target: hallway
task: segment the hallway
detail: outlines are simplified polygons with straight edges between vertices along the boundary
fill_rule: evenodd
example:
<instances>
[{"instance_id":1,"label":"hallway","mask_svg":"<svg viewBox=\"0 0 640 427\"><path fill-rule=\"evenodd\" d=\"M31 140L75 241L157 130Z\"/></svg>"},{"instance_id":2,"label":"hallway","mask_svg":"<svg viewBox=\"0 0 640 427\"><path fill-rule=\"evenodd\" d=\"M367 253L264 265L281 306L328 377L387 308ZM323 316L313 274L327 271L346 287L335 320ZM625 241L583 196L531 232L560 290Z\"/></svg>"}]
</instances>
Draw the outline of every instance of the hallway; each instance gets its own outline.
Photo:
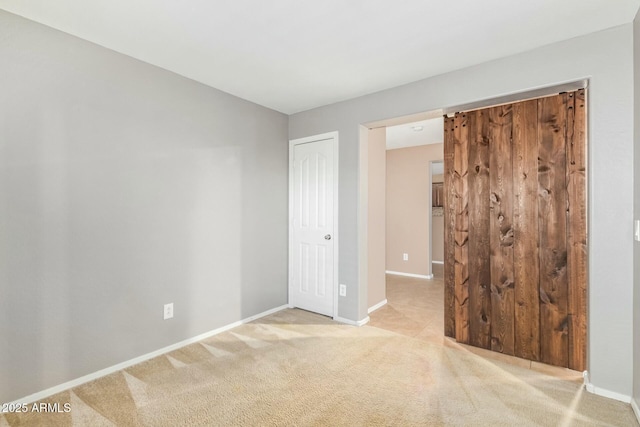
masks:
<instances>
[{"instance_id":1,"label":"hallway","mask_svg":"<svg viewBox=\"0 0 640 427\"><path fill-rule=\"evenodd\" d=\"M434 269L434 279L430 280L386 274L387 304L374 312L370 314L370 325L422 340L442 343L444 336L444 317L443 310L444 284L441 264Z\"/></svg>"}]
</instances>

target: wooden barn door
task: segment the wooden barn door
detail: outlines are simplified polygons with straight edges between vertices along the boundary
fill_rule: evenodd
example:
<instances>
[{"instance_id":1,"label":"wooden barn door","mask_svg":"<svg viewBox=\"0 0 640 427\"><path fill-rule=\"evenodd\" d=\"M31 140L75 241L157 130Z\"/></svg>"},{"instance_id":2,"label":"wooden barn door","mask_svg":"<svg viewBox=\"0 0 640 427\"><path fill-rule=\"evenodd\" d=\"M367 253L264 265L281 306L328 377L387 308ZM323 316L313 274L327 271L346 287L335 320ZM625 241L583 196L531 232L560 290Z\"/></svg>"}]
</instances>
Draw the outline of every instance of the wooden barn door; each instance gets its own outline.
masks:
<instances>
[{"instance_id":1,"label":"wooden barn door","mask_svg":"<svg viewBox=\"0 0 640 427\"><path fill-rule=\"evenodd\" d=\"M581 371L586 368L586 286L587 282L586 173L586 115L585 90L457 114L452 118L445 118L444 148L445 174L445 334L459 342L527 359Z\"/></svg>"}]
</instances>

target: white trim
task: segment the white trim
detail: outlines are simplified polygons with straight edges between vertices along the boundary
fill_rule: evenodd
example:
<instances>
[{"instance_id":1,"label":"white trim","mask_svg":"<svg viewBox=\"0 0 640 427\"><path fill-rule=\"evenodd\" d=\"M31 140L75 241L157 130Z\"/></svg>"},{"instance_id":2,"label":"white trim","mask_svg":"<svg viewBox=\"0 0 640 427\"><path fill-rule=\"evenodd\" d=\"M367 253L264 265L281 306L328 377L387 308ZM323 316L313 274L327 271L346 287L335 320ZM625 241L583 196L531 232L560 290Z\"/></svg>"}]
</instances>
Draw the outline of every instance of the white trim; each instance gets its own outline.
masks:
<instances>
[{"instance_id":1,"label":"white trim","mask_svg":"<svg viewBox=\"0 0 640 427\"><path fill-rule=\"evenodd\" d=\"M588 377L585 377L585 387L587 391L593 394L612 399L620 401L628 404L633 402L630 396L608 390L597 387L592 384L588 379Z\"/></svg>"},{"instance_id":2,"label":"white trim","mask_svg":"<svg viewBox=\"0 0 640 427\"><path fill-rule=\"evenodd\" d=\"M432 276L433 244L433 235L432 218L433 214L432 209L433 178L433 163L439 160L429 160L427 165L428 173L427 198L427 208L428 236L428 240L427 244L428 248L428 261L429 261L427 266L428 274Z\"/></svg>"},{"instance_id":3,"label":"white trim","mask_svg":"<svg viewBox=\"0 0 640 427\"><path fill-rule=\"evenodd\" d=\"M384 299L384 300L374 305L368 309L368 314L369 314L377 310L387 304L387 299Z\"/></svg>"},{"instance_id":4,"label":"white trim","mask_svg":"<svg viewBox=\"0 0 640 427\"><path fill-rule=\"evenodd\" d=\"M338 322L346 324L361 327L359 326L363 326L366 324L370 321L370 317L368 316L367 315L364 319L357 321L355 321L337 316L336 316L332 319Z\"/></svg>"},{"instance_id":5,"label":"white trim","mask_svg":"<svg viewBox=\"0 0 640 427\"><path fill-rule=\"evenodd\" d=\"M438 261L432 260L432 263L435 264L439 264L443 265L444 263L444 261Z\"/></svg>"},{"instance_id":6,"label":"white trim","mask_svg":"<svg viewBox=\"0 0 640 427\"><path fill-rule=\"evenodd\" d=\"M640 409L636 401L632 397L631 402L631 406L638 422L639 424L640 422Z\"/></svg>"},{"instance_id":7,"label":"white trim","mask_svg":"<svg viewBox=\"0 0 640 427\"><path fill-rule=\"evenodd\" d=\"M434 278L433 274L425 275L421 275L409 273L399 272L386 270L385 273L387 274L403 276L407 277L420 278L430 280Z\"/></svg>"},{"instance_id":8,"label":"white trim","mask_svg":"<svg viewBox=\"0 0 640 427\"><path fill-rule=\"evenodd\" d=\"M333 253L334 287L333 316L334 318L338 316L339 272L339 186L339 135L338 131L334 131L307 137L289 140L289 192L288 196L289 212L288 220L289 224L288 253L288 303L291 307L291 290L293 274L291 270L293 265L292 259L293 219L293 156L294 152L293 148L295 145L333 139L333 173L334 177L333 202L334 219L333 220L334 230L332 235L334 242Z\"/></svg>"},{"instance_id":9,"label":"white trim","mask_svg":"<svg viewBox=\"0 0 640 427\"><path fill-rule=\"evenodd\" d=\"M41 391L24 397L13 402L9 402L8 405L15 404L29 404L70 389L80 385L119 371L186 346L258 319L288 308L287 304L232 323L213 330L179 342L149 353L92 373Z\"/></svg>"}]
</instances>

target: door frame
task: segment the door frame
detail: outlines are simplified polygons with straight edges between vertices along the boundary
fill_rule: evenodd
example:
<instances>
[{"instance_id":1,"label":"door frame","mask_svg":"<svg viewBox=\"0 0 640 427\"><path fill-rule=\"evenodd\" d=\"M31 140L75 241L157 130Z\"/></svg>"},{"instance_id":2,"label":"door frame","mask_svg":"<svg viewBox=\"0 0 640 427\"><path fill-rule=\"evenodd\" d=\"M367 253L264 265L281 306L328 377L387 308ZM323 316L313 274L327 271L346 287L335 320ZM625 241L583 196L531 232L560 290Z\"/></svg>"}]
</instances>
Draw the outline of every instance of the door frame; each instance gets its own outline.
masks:
<instances>
[{"instance_id":1,"label":"door frame","mask_svg":"<svg viewBox=\"0 0 640 427\"><path fill-rule=\"evenodd\" d=\"M339 268L339 225L338 221L339 217L339 185L338 181L339 175L339 157L338 153L339 143L339 133L336 131L295 139L289 141L289 171L288 182L289 186L288 201L288 269L287 292L288 305L292 308L291 297L291 291L293 283L293 274L292 270L293 262L293 193L294 184L293 180L294 150L295 146L297 145L329 140L333 140L333 207L333 229L332 238L334 242L333 255L333 318L338 318Z\"/></svg>"},{"instance_id":2,"label":"door frame","mask_svg":"<svg viewBox=\"0 0 640 427\"><path fill-rule=\"evenodd\" d=\"M431 280L434 276L433 271L433 213L432 204L433 182L434 163L440 163L444 164L444 159L429 160L428 165L428 228L429 232L428 253L428 275Z\"/></svg>"}]
</instances>

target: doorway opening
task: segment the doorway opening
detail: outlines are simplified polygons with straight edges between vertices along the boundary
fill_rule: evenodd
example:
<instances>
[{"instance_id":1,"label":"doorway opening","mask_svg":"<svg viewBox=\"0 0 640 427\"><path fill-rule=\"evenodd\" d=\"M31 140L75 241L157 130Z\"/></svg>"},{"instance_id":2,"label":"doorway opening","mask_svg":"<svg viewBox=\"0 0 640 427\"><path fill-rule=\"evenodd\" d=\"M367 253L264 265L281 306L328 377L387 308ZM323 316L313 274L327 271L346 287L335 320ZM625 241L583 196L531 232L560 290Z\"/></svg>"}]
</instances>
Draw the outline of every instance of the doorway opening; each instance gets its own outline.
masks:
<instances>
[{"instance_id":1,"label":"doorway opening","mask_svg":"<svg viewBox=\"0 0 640 427\"><path fill-rule=\"evenodd\" d=\"M586 112L585 89L557 93L507 103L494 101L495 108L470 107L445 119L449 133L444 139L444 222L445 226L444 275L444 335L454 337L456 341L507 355L581 371L586 368L586 296L587 290L586 193ZM410 268L411 253L394 246L391 240L397 240L408 227L409 219L399 221L400 227L394 228L394 212L402 212L401 203L393 199L395 187L406 197L409 183L396 187L387 179L386 273L395 277L387 283L427 277L431 274L433 245L427 253L430 258L424 275L403 271ZM416 319L424 313L415 305L407 311L406 322L401 322L397 313L390 323L401 324L405 334L416 336ZM426 306L427 301L415 296L406 297L411 286L398 286L405 299L395 304L416 303ZM401 177L409 175L410 166L399 167ZM387 288L388 305L392 305L392 292ZM387 160L387 178L391 175L392 164ZM375 326L377 315L370 319ZM434 184L429 172L429 184ZM418 155L408 156L414 161Z\"/></svg>"},{"instance_id":2,"label":"doorway opening","mask_svg":"<svg viewBox=\"0 0 640 427\"><path fill-rule=\"evenodd\" d=\"M429 242L430 246L429 253L430 257L431 273L434 277L443 277L444 271L444 164L443 160L429 161L430 192L429 215L428 214L429 226Z\"/></svg>"},{"instance_id":3,"label":"doorway opening","mask_svg":"<svg viewBox=\"0 0 640 427\"><path fill-rule=\"evenodd\" d=\"M444 235L441 216L435 221L436 231L441 234L434 237L432 214L441 212L443 177L443 119L440 114L424 118L407 117L402 123L398 122L362 131L368 133L365 146L360 148L367 154L363 160L367 162L368 228L368 299L371 324L400 333L425 340L441 340L444 332L443 315L444 301L442 263L434 270L431 263L434 259L434 249L438 255L435 260L442 262ZM433 195L434 184L439 187L440 193ZM383 223L383 229L373 225ZM434 271L440 273L434 278ZM434 210L433 203L438 205Z\"/></svg>"}]
</instances>

